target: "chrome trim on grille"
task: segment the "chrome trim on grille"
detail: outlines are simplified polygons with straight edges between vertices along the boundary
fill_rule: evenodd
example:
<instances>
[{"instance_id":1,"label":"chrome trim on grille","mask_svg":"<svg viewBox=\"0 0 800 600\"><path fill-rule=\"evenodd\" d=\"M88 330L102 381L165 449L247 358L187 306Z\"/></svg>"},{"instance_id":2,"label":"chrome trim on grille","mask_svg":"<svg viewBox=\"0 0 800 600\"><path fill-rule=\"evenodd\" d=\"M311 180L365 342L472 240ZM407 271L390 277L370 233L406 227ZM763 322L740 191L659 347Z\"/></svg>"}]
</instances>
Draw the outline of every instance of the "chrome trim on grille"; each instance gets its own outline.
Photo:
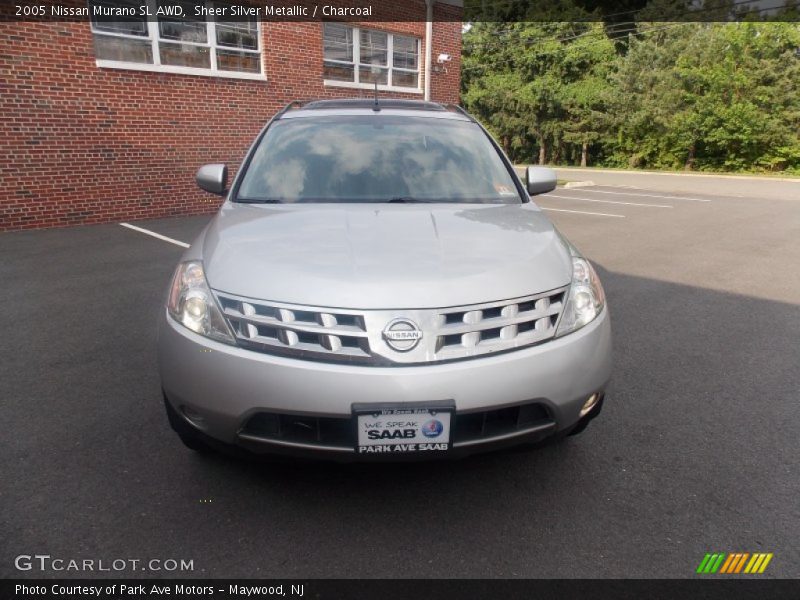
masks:
<instances>
[{"instance_id":1,"label":"chrome trim on grille","mask_svg":"<svg viewBox=\"0 0 800 600\"><path fill-rule=\"evenodd\" d=\"M304 359L354 363L375 366L425 364L457 360L509 351L537 344L554 337L556 324L564 303L568 285L548 292L502 301L438 309L356 310L296 305L252 299L218 291L214 292L239 345L256 351ZM383 334L387 324L400 318L414 322L422 333L419 343L408 351L399 351L388 344Z\"/></svg>"},{"instance_id":2,"label":"chrome trim on grille","mask_svg":"<svg viewBox=\"0 0 800 600\"><path fill-rule=\"evenodd\" d=\"M238 437L245 441L298 449L348 453L352 453L355 451L354 447L350 447L326 445L312 443L296 442L281 440L243 433L239 433Z\"/></svg>"}]
</instances>

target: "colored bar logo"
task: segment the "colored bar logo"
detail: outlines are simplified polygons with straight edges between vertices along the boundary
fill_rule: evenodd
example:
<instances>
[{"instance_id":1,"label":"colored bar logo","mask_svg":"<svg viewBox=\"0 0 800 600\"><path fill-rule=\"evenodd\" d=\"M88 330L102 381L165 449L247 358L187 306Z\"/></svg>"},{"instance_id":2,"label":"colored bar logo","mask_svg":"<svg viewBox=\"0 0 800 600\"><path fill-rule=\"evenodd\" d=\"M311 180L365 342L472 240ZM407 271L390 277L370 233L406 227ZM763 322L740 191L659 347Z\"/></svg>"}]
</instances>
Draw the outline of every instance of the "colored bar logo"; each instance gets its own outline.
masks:
<instances>
[{"instance_id":1,"label":"colored bar logo","mask_svg":"<svg viewBox=\"0 0 800 600\"><path fill-rule=\"evenodd\" d=\"M760 574L764 572L773 557L773 553L706 553L696 571L699 574Z\"/></svg>"}]
</instances>

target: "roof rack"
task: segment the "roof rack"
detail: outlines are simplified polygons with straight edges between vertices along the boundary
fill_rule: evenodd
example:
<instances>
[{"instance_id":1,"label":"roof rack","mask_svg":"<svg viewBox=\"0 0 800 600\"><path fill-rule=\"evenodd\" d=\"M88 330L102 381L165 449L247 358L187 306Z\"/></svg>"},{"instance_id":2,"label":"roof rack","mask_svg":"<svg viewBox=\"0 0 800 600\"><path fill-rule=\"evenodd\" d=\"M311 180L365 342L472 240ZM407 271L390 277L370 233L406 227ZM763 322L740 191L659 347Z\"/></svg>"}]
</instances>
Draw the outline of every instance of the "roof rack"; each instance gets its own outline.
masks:
<instances>
[{"instance_id":1,"label":"roof rack","mask_svg":"<svg viewBox=\"0 0 800 600\"><path fill-rule=\"evenodd\" d=\"M457 112L462 115L473 121L475 120L473 116L468 113L464 108L457 104L453 103L448 103L444 105L444 109L450 111Z\"/></svg>"},{"instance_id":2,"label":"roof rack","mask_svg":"<svg viewBox=\"0 0 800 600\"><path fill-rule=\"evenodd\" d=\"M350 108L354 109L365 108L373 109L375 105L374 99L360 98L354 99L344 99L318 100L306 103L301 109L306 110L341 109ZM441 104L429 101L382 98L378 101L380 109L426 110L441 111L446 110Z\"/></svg>"},{"instance_id":3,"label":"roof rack","mask_svg":"<svg viewBox=\"0 0 800 600\"><path fill-rule=\"evenodd\" d=\"M281 110L277 112L273 118L276 119L280 118L282 115L290 110L301 108L304 104L304 101L300 100L293 100L284 106Z\"/></svg>"}]
</instances>

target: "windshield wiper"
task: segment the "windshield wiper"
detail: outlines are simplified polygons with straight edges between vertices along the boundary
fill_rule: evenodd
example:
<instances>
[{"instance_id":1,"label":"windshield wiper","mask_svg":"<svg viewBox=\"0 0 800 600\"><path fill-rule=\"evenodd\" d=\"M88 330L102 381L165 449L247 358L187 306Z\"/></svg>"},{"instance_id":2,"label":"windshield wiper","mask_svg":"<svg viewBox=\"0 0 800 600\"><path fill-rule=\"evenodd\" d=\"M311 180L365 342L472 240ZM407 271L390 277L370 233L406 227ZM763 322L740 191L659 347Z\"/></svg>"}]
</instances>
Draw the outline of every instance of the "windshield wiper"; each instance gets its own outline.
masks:
<instances>
[{"instance_id":1,"label":"windshield wiper","mask_svg":"<svg viewBox=\"0 0 800 600\"><path fill-rule=\"evenodd\" d=\"M410 197L394 197L385 201L388 203L423 203L430 202L429 200L421 199Z\"/></svg>"},{"instance_id":2,"label":"windshield wiper","mask_svg":"<svg viewBox=\"0 0 800 600\"><path fill-rule=\"evenodd\" d=\"M397 203L426 203L435 202L432 200L422 199L406 196L399 196L387 199L373 200L360 200L360 202L374 202ZM248 198L237 197L235 202L241 203L262 204L273 204L286 203L285 200L274 198L265 198L261 199L257 198L252 199ZM297 201L301 203L335 203L346 202L346 200L335 198L307 198Z\"/></svg>"},{"instance_id":3,"label":"windshield wiper","mask_svg":"<svg viewBox=\"0 0 800 600\"><path fill-rule=\"evenodd\" d=\"M238 197L234 202L243 203L248 203L259 204L257 203L272 204L283 203L283 201L279 199L268 198L266 199L251 199Z\"/></svg>"}]
</instances>

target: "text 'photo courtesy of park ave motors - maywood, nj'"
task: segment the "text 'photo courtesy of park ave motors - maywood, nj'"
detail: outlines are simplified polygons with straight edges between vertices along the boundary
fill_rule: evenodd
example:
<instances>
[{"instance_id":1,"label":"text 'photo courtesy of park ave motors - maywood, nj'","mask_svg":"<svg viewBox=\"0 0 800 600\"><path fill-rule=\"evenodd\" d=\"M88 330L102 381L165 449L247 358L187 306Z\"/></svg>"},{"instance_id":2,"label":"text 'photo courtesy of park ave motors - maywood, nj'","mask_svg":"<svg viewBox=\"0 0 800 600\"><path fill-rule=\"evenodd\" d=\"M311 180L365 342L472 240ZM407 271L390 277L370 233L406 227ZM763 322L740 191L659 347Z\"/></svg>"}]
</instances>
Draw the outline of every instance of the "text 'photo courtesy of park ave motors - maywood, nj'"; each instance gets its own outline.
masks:
<instances>
[{"instance_id":1,"label":"text 'photo courtesy of park ave motors - maywood, nj'","mask_svg":"<svg viewBox=\"0 0 800 600\"><path fill-rule=\"evenodd\" d=\"M355 6L335 6L323 4L289 5L278 5L266 4L262 6L231 5L221 6L199 4L192 7L193 13L188 15L182 4L173 5L160 3L155 7L144 3L138 6L111 6L97 3L90 6L63 6L58 4L47 7L27 7L32 9L43 10L49 8L49 16L56 17L133 17L140 16L205 17L241 17L260 18L279 17L284 18L307 17L311 18L322 17L371 17L373 13L371 5ZM40 13L32 16L46 16ZM25 7L19 7L23 12Z\"/></svg>"}]
</instances>

